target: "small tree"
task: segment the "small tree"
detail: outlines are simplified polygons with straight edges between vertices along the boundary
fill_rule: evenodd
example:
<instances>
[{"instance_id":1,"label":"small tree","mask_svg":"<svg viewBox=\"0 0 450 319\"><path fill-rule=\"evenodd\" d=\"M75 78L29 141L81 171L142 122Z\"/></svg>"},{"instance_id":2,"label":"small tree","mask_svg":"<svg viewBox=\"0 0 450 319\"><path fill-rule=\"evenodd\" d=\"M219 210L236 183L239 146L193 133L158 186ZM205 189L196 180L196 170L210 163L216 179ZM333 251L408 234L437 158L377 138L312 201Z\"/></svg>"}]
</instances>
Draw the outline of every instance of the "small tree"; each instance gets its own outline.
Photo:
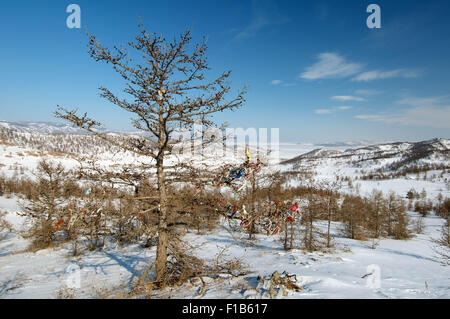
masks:
<instances>
[{"instance_id":1,"label":"small tree","mask_svg":"<svg viewBox=\"0 0 450 319\"><path fill-rule=\"evenodd\" d=\"M433 240L435 244L434 250L440 259L442 264L446 265L450 265L450 209L448 211L446 208L446 217L445 222L441 229L440 238ZM448 204L449 208L450 208L450 200L447 199Z\"/></svg>"},{"instance_id":2,"label":"small tree","mask_svg":"<svg viewBox=\"0 0 450 319\"><path fill-rule=\"evenodd\" d=\"M439 193L436 198L437 199L437 203L435 209L436 215L439 216L444 217L444 211L443 207L444 199L442 193Z\"/></svg>"},{"instance_id":3,"label":"small tree","mask_svg":"<svg viewBox=\"0 0 450 319\"><path fill-rule=\"evenodd\" d=\"M424 187L422 191L420 194L420 198L423 200L425 200L427 197L427 193Z\"/></svg>"},{"instance_id":4,"label":"small tree","mask_svg":"<svg viewBox=\"0 0 450 319\"><path fill-rule=\"evenodd\" d=\"M6 213L0 212L0 240L4 239L13 229L9 222L8 222L4 219L4 215L6 215Z\"/></svg>"},{"instance_id":5,"label":"small tree","mask_svg":"<svg viewBox=\"0 0 450 319\"><path fill-rule=\"evenodd\" d=\"M423 234L425 226L424 216L418 216L415 220L414 227L414 231L418 234Z\"/></svg>"},{"instance_id":6,"label":"small tree","mask_svg":"<svg viewBox=\"0 0 450 319\"><path fill-rule=\"evenodd\" d=\"M414 207L414 211L419 213L424 217L425 217L431 212L432 208L432 203L424 200L418 200L417 202L416 200Z\"/></svg>"},{"instance_id":7,"label":"small tree","mask_svg":"<svg viewBox=\"0 0 450 319\"><path fill-rule=\"evenodd\" d=\"M323 209L326 215L327 225L327 248L330 248L332 244L331 231L331 223L335 215L337 210L337 206L338 190L341 186L341 183L337 180L333 182L324 182L318 186L325 191L325 193L322 200L324 208ZM349 183L352 181L348 178Z\"/></svg>"},{"instance_id":8,"label":"small tree","mask_svg":"<svg viewBox=\"0 0 450 319\"><path fill-rule=\"evenodd\" d=\"M408 229L409 219L406 213L406 206L403 200L393 192L390 192L387 201L387 207L386 214L387 212L387 217L385 221L387 225L385 228L388 235L392 236L396 239L406 239L410 237L410 234Z\"/></svg>"},{"instance_id":9,"label":"small tree","mask_svg":"<svg viewBox=\"0 0 450 319\"><path fill-rule=\"evenodd\" d=\"M413 200L418 197L418 195L415 189L413 188L411 188L407 193L406 198L410 200Z\"/></svg>"},{"instance_id":10,"label":"small tree","mask_svg":"<svg viewBox=\"0 0 450 319\"><path fill-rule=\"evenodd\" d=\"M367 205L369 214L367 216L367 226L371 233L372 238L379 238L382 233L383 229L384 219L386 216L386 202L381 191L373 190L373 191L370 197L367 201Z\"/></svg>"},{"instance_id":11,"label":"small tree","mask_svg":"<svg viewBox=\"0 0 450 319\"><path fill-rule=\"evenodd\" d=\"M63 210L65 199L63 198L64 192L64 185L68 179L64 168L61 163L56 164L42 159L38 164L37 170L34 174L37 180L33 188L31 197L20 202L21 207L24 211L22 215L31 218L32 224L30 236L33 238L34 243L37 248L45 248L52 244L56 231L62 229L63 225L64 210Z\"/></svg>"},{"instance_id":12,"label":"small tree","mask_svg":"<svg viewBox=\"0 0 450 319\"><path fill-rule=\"evenodd\" d=\"M303 242L303 246L309 251L315 251L323 248L324 244L321 240L323 236L315 226L314 223L319 217L324 208L321 202L322 198L313 185L313 181L310 179L306 188L306 192L305 196L308 203L306 207L304 207L302 215L302 223L304 226Z\"/></svg>"},{"instance_id":13,"label":"small tree","mask_svg":"<svg viewBox=\"0 0 450 319\"><path fill-rule=\"evenodd\" d=\"M345 196L344 200L340 209L340 214L341 218L344 223L344 228L342 229L343 235L349 238L361 240L365 238L364 231L364 218L363 214L364 202L360 197L356 196Z\"/></svg>"}]
</instances>

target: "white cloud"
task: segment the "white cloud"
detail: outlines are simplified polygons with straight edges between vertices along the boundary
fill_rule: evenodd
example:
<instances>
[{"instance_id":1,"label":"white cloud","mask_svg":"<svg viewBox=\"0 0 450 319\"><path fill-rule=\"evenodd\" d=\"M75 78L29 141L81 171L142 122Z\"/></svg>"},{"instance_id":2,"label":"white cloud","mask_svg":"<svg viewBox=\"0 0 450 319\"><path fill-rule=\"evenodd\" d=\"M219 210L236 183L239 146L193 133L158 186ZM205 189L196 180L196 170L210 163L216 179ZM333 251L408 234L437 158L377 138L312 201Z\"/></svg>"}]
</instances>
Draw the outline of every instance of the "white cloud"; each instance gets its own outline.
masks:
<instances>
[{"instance_id":1,"label":"white cloud","mask_svg":"<svg viewBox=\"0 0 450 319\"><path fill-rule=\"evenodd\" d=\"M363 72L363 65L364 64L346 61L346 59L337 53L326 52L318 55L318 61L314 64L306 68L305 72L301 73L299 77L304 79L313 80L331 78L344 78L352 76L352 81L365 82L376 80L392 78L414 78L420 75L418 71L410 69L402 68L390 70L372 70ZM374 90L360 90L369 92ZM374 93L367 93L367 95L371 95Z\"/></svg>"},{"instance_id":2,"label":"white cloud","mask_svg":"<svg viewBox=\"0 0 450 319\"><path fill-rule=\"evenodd\" d=\"M448 103L448 97L442 96L438 96L440 97L419 98L415 97L410 97L404 98L396 102L400 104L413 106L418 107L425 105L429 105L433 106L440 105Z\"/></svg>"},{"instance_id":3,"label":"white cloud","mask_svg":"<svg viewBox=\"0 0 450 319\"><path fill-rule=\"evenodd\" d=\"M273 80L269 83L272 85L278 85L282 83L284 81L280 80Z\"/></svg>"},{"instance_id":4,"label":"white cloud","mask_svg":"<svg viewBox=\"0 0 450 319\"><path fill-rule=\"evenodd\" d=\"M317 114L331 114L332 112L332 110L330 109L316 109L314 112Z\"/></svg>"},{"instance_id":5,"label":"white cloud","mask_svg":"<svg viewBox=\"0 0 450 319\"><path fill-rule=\"evenodd\" d=\"M363 98L352 96L334 96L330 98L333 100L342 101L357 101L361 102L366 100Z\"/></svg>"},{"instance_id":6,"label":"white cloud","mask_svg":"<svg viewBox=\"0 0 450 319\"><path fill-rule=\"evenodd\" d=\"M315 113L320 115L331 114L337 111L342 111L347 110L353 108L350 106L338 106L340 107L335 107L327 109L317 109L314 111Z\"/></svg>"},{"instance_id":7,"label":"white cloud","mask_svg":"<svg viewBox=\"0 0 450 319\"><path fill-rule=\"evenodd\" d=\"M365 72L358 75L352 79L352 81L365 82L371 81L374 80L392 78L409 78L418 77L419 75L417 71L404 69L395 69L397 70L381 71L377 70Z\"/></svg>"},{"instance_id":8,"label":"white cloud","mask_svg":"<svg viewBox=\"0 0 450 319\"><path fill-rule=\"evenodd\" d=\"M439 128L450 128L450 101L445 97L420 98L410 97L411 98L406 98L399 101L397 103L406 107L393 114L382 114L356 115L356 118L365 120L412 126L423 126Z\"/></svg>"},{"instance_id":9,"label":"white cloud","mask_svg":"<svg viewBox=\"0 0 450 319\"><path fill-rule=\"evenodd\" d=\"M380 121L388 122L389 121L389 117L388 116L378 115L356 115L355 118L367 120Z\"/></svg>"},{"instance_id":10,"label":"white cloud","mask_svg":"<svg viewBox=\"0 0 450 319\"><path fill-rule=\"evenodd\" d=\"M257 32L261 29L269 25L270 25L270 20L265 17L266 16L259 15L255 17L254 17L251 23L251 24L246 27L234 37L237 39L245 39L250 38L256 35Z\"/></svg>"},{"instance_id":11,"label":"white cloud","mask_svg":"<svg viewBox=\"0 0 450 319\"><path fill-rule=\"evenodd\" d=\"M350 76L360 72L362 65L358 63L347 62L344 58L339 55L335 53L321 53L318 57L319 61L313 65L307 68L305 72L300 75L301 78L311 80L329 78L342 78Z\"/></svg>"}]
</instances>

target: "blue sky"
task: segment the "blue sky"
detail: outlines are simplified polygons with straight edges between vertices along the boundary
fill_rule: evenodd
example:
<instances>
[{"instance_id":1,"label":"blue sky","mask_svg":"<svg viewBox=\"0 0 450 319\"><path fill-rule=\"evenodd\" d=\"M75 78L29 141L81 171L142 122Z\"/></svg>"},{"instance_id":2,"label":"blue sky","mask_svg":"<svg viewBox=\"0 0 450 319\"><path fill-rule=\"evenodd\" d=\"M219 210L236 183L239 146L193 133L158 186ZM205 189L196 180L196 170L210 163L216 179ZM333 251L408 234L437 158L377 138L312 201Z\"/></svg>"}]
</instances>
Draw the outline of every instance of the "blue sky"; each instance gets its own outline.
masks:
<instances>
[{"instance_id":1,"label":"blue sky","mask_svg":"<svg viewBox=\"0 0 450 319\"><path fill-rule=\"evenodd\" d=\"M231 127L280 128L281 141L309 141L314 142L360 140L418 140L439 137L450 138L450 24L448 18L450 1L377 0L257 1L56 1L3 1L0 13L0 120L41 121L57 121L52 114L58 104L70 109L77 107L110 128L123 130L130 129L129 115L99 97L98 86L105 86L118 93L123 87L123 82L110 66L92 61L87 52L87 40L83 29L66 28L66 7L73 2L81 6L81 24L106 45L122 44L132 39L138 32L137 24L141 15L147 29L170 38L192 26L194 40L201 41L203 36L207 36L210 78L225 70L232 69L232 85L234 92L248 83L247 101L242 109L232 113L224 113L217 117L218 122L228 121ZM366 6L376 2L381 8L382 29L368 29Z\"/></svg>"}]
</instances>

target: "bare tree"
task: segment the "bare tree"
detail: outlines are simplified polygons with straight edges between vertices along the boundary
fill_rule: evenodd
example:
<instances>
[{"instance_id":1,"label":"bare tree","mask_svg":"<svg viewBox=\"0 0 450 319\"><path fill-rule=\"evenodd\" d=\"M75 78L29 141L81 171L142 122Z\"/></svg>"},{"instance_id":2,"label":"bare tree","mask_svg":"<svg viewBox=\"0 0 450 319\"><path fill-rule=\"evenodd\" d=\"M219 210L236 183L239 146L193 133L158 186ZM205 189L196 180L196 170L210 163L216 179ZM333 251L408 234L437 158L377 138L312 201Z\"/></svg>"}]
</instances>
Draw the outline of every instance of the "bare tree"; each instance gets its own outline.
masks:
<instances>
[{"instance_id":1,"label":"bare tree","mask_svg":"<svg viewBox=\"0 0 450 319\"><path fill-rule=\"evenodd\" d=\"M320 215L324 208L321 202L322 196L318 193L313 180L309 180L307 185L306 192L305 196L308 202L307 206L303 210L302 219L302 223L305 227L304 232L303 242L303 246L309 251L314 251L322 249L324 245L321 241L323 234L316 228L315 223L318 219Z\"/></svg>"},{"instance_id":2,"label":"bare tree","mask_svg":"<svg viewBox=\"0 0 450 319\"><path fill-rule=\"evenodd\" d=\"M344 224L342 231L345 236L352 239L357 239L359 240L364 238L364 215L363 211L364 207L364 203L362 199L358 196L354 196L346 195L344 199L340 209L340 215L342 220Z\"/></svg>"},{"instance_id":3,"label":"bare tree","mask_svg":"<svg viewBox=\"0 0 450 319\"><path fill-rule=\"evenodd\" d=\"M323 203L325 213L326 211L327 229L327 248L330 248L332 244L331 239L331 224L333 217L336 213L337 209L337 203L338 191L341 187L342 183L338 180L332 182L330 181L324 181L318 185L320 189L324 190L325 194L321 200Z\"/></svg>"},{"instance_id":4,"label":"bare tree","mask_svg":"<svg viewBox=\"0 0 450 319\"><path fill-rule=\"evenodd\" d=\"M106 169L97 164L96 160L91 158L83 158L78 159L79 165L77 172L78 179L84 179L92 182L109 183L112 189L116 185L121 185L133 188L135 196L138 196L142 184L150 178L152 174L151 170L151 166L142 163L136 164L121 165L116 170Z\"/></svg>"},{"instance_id":5,"label":"bare tree","mask_svg":"<svg viewBox=\"0 0 450 319\"><path fill-rule=\"evenodd\" d=\"M448 219L447 219L441 230L441 237L432 241L436 244L433 248L433 249L441 259L441 263L445 265L450 265L450 223Z\"/></svg>"},{"instance_id":6,"label":"bare tree","mask_svg":"<svg viewBox=\"0 0 450 319\"><path fill-rule=\"evenodd\" d=\"M226 101L226 97L230 90L229 78L232 71L225 72L211 82L205 81L205 71L209 69L205 55L207 47L205 42L191 46L192 39L190 29L169 42L161 36L147 32L143 25L139 24L140 34L126 45L140 54L141 62L131 58L125 46L109 48L103 45L92 35L88 34L90 55L94 60L112 64L113 69L127 82L124 92L131 96L131 100L122 99L103 86L100 89L102 97L124 110L133 114L132 124L135 128L148 134L148 136L130 136L121 140L117 140L94 129L101 124L85 115L77 115L77 110L70 111L58 105L57 117L64 119L121 148L154 159L156 168L158 195L158 235L157 254L155 262L156 281L162 284L167 275L168 241L168 217L171 213L168 208L167 180L165 158L172 153L175 142L172 138L177 129L191 129L196 122L207 127L215 126L210 116L215 113L238 108L243 104L245 89L241 90L236 97Z\"/></svg>"},{"instance_id":7,"label":"bare tree","mask_svg":"<svg viewBox=\"0 0 450 319\"><path fill-rule=\"evenodd\" d=\"M385 219L386 229L387 235L392 236L396 239L406 239L410 237L409 228L408 230L409 220L408 216L406 213L406 205L404 201L397 195L391 191L388 196L386 200L386 213L387 215Z\"/></svg>"},{"instance_id":8,"label":"bare tree","mask_svg":"<svg viewBox=\"0 0 450 319\"><path fill-rule=\"evenodd\" d=\"M440 238L432 240L435 245L433 249L437 255L440 259L440 260L443 265L450 265L450 199L446 198L444 202L442 212L443 217L445 220L445 222L441 229Z\"/></svg>"},{"instance_id":9,"label":"bare tree","mask_svg":"<svg viewBox=\"0 0 450 319\"><path fill-rule=\"evenodd\" d=\"M4 219L4 215L6 215L6 213L2 212L0 212L0 240L1 240L7 237L8 233L10 233L13 229L11 225Z\"/></svg>"},{"instance_id":10,"label":"bare tree","mask_svg":"<svg viewBox=\"0 0 450 319\"><path fill-rule=\"evenodd\" d=\"M367 206L369 207L369 211L367 223L368 228L371 232L372 238L379 238L382 234L382 229L384 222L384 218L387 214L386 213L386 203L382 192L377 190L373 190L371 195L367 202Z\"/></svg>"}]
</instances>

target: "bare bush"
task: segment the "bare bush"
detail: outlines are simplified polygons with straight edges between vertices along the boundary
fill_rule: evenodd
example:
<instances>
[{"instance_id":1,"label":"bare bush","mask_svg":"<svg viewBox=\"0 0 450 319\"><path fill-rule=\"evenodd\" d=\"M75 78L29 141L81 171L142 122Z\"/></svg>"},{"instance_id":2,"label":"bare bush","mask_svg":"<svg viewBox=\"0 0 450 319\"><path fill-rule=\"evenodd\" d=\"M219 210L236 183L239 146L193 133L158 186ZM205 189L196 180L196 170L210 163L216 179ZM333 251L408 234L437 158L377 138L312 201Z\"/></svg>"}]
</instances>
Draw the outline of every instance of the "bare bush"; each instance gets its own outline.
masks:
<instances>
[{"instance_id":1,"label":"bare bush","mask_svg":"<svg viewBox=\"0 0 450 319\"><path fill-rule=\"evenodd\" d=\"M23 210L22 215L31 219L31 227L27 236L32 238L32 246L37 249L45 248L53 244L55 237L55 233L62 228L64 212L64 207L65 199L63 198L64 192L64 184L68 177L62 164L58 164L44 160L39 162L38 167L34 174L37 180L36 183L32 184L31 193L29 198L24 197L20 204Z\"/></svg>"},{"instance_id":2,"label":"bare bush","mask_svg":"<svg viewBox=\"0 0 450 319\"><path fill-rule=\"evenodd\" d=\"M7 214L3 212L0 212L0 240L2 240L6 238L9 233L13 231L13 229L11 225L4 219L4 216Z\"/></svg>"},{"instance_id":3,"label":"bare bush","mask_svg":"<svg viewBox=\"0 0 450 319\"><path fill-rule=\"evenodd\" d=\"M425 221L423 216L420 216L415 219L414 230L417 234L423 234L425 226Z\"/></svg>"}]
</instances>

